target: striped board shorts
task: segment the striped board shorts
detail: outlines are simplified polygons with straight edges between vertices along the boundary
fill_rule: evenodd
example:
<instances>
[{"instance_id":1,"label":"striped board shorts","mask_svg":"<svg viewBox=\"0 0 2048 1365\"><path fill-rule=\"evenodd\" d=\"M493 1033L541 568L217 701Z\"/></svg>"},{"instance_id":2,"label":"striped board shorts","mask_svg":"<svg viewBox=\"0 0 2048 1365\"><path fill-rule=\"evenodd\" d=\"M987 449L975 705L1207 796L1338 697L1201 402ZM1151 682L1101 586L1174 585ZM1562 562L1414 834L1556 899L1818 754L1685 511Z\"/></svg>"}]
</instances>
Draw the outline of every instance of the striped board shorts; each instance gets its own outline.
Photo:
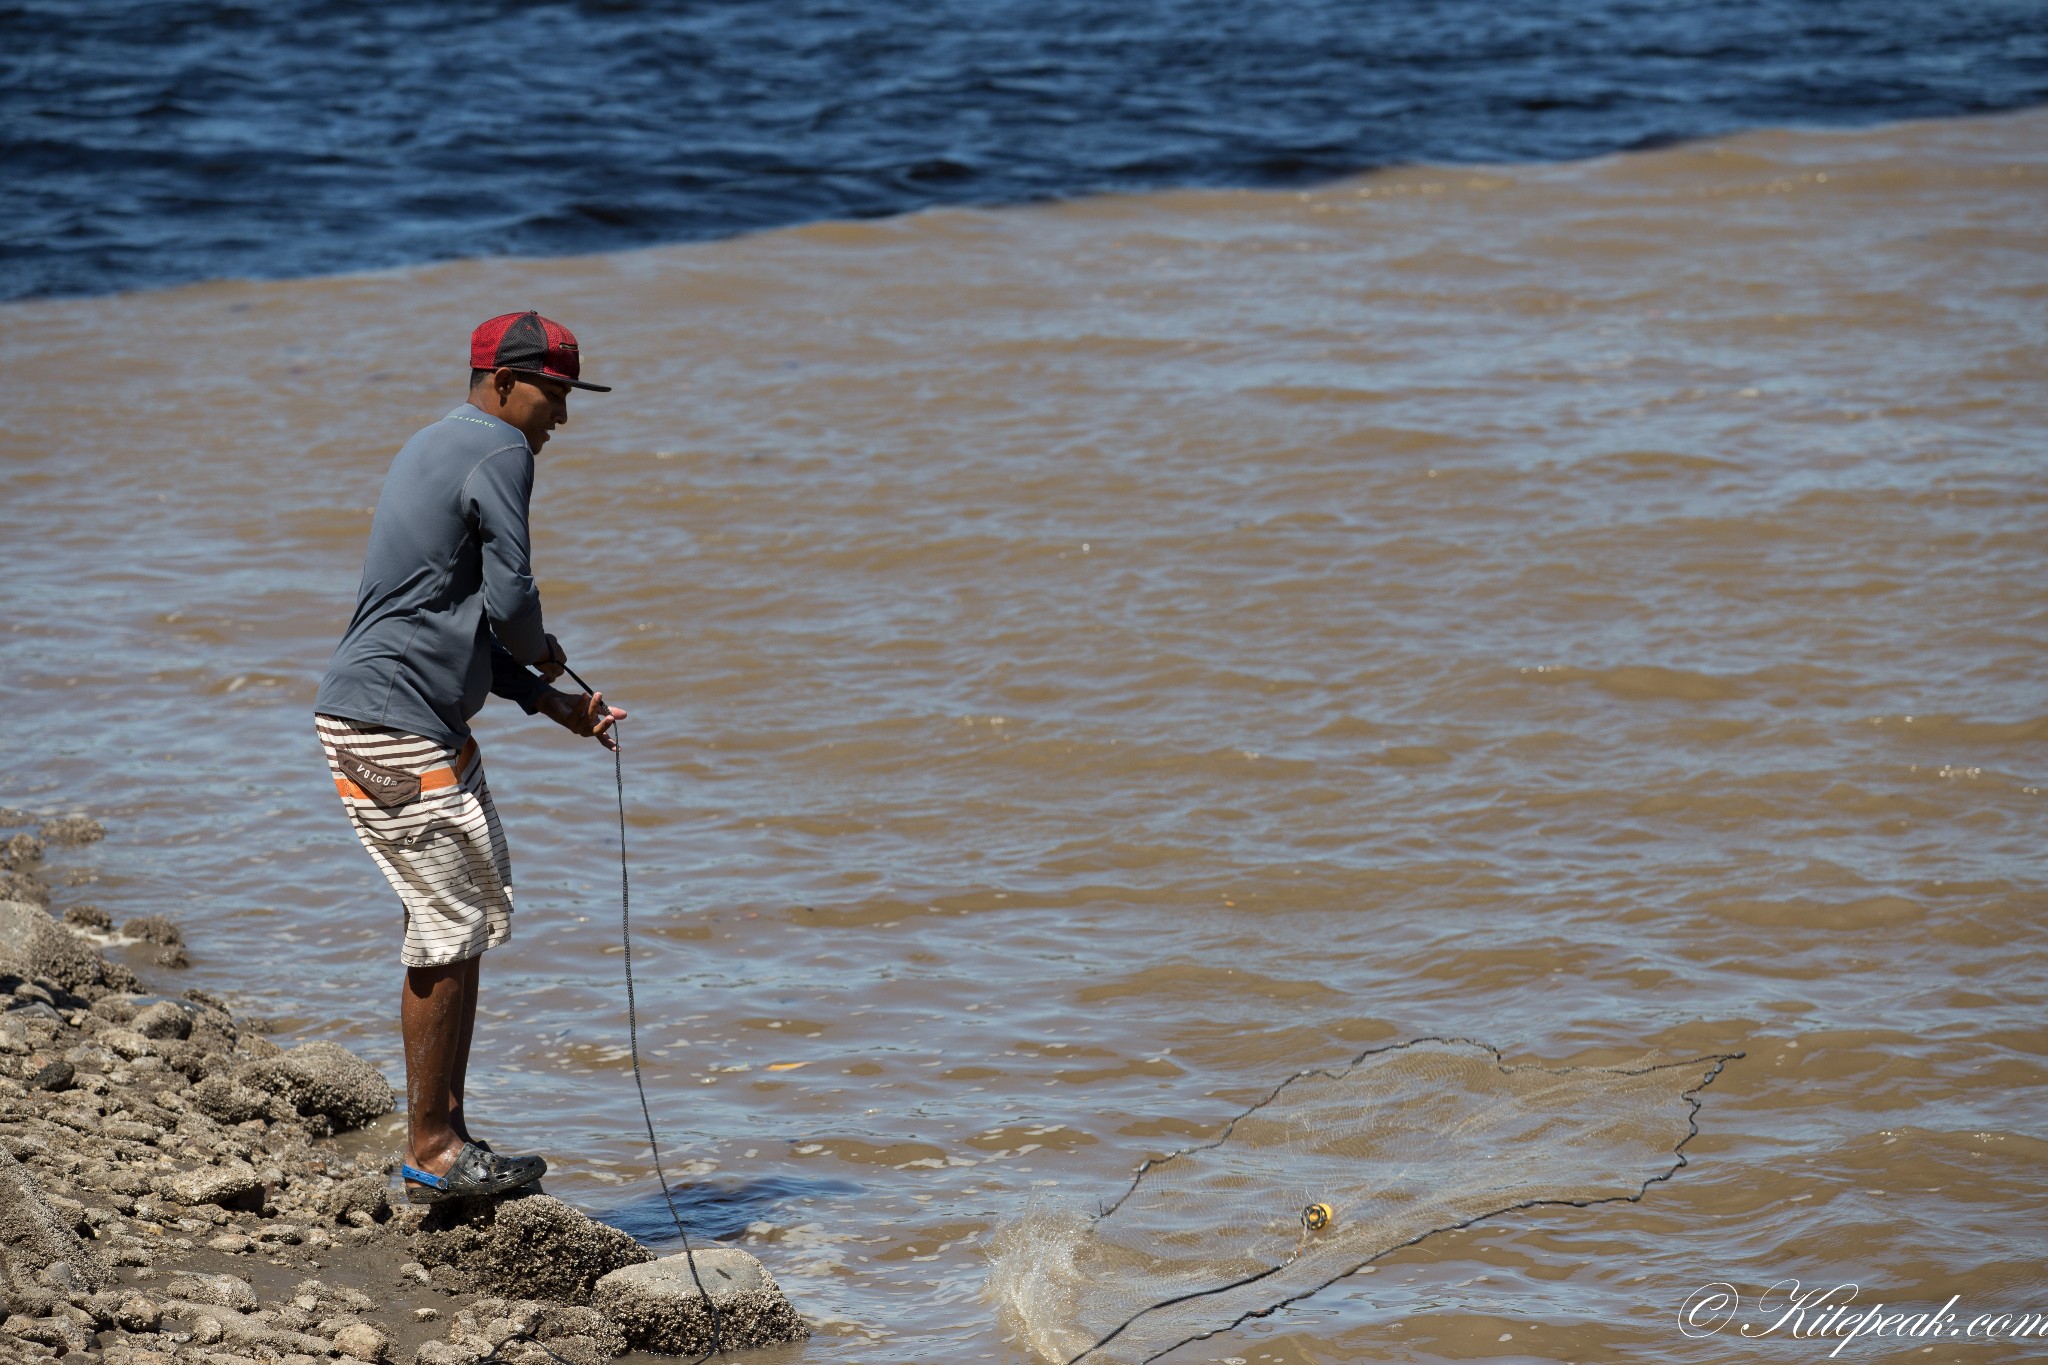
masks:
<instances>
[{"instance_id":1,"label":"striped board shorts","mask_svg":"<svg viewBox=\"0 0 2048 1365\"><path fill-rule=\"evenodd\" d=\"M456 752L415 734L322 714L315 723L331 771L356 834L400 898L406 919L401 960L406 967L438 966L465 961L509 939L513 906L509 849L486 783L474 738ZM418 794L395 805L381 803L366 791L363 782L397 781L399 775L418 780Z\"/></svg>"}]
</instances>

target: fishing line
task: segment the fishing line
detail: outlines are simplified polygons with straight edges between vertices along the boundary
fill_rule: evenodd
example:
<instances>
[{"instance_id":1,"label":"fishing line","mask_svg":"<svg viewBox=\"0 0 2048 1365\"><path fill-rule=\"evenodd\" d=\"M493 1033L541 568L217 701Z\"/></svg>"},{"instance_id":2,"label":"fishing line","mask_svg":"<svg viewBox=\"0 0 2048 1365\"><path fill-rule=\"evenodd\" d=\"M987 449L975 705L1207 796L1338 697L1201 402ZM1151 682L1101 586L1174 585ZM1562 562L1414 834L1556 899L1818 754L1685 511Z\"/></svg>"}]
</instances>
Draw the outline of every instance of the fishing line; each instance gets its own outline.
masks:
<instances>
[{"instance_id":1,"label":"fishing line","mask_svg":"<svg viewBox=\"0 0 2048 1365\"><path fill-rule=\"evenodd\" d=\"M628 1016L629 1044L634 1078L654 1166L667 1208L682 1244L693 1282L702 1297L710 1317L712 1341L711 1348L698 1363L723 1355L721 1312L701 1281L690 1238L676 1207L672 1191L663 1168L660 1149L645 1089L637 1040L637 1013L633 973L630 927L630 889L626 843L626 828L622 749L619 739L619 724L615 721L611 727L617 798L621 884L621 928ZM564 663L563 670L590 698L598 695L586 682Z\"/></svg>"}]
</instances>

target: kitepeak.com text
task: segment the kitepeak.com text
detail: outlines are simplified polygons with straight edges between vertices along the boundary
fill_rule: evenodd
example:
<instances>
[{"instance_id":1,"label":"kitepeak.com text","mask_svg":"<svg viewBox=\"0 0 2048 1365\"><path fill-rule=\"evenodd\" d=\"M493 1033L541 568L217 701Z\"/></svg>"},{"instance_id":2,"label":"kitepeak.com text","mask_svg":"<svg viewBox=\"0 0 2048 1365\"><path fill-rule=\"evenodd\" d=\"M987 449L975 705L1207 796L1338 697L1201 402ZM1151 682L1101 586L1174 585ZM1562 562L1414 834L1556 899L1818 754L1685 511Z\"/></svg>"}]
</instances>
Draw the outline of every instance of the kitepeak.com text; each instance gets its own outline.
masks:
<instances>
[{"instance_id":1,"label":"kitepeak.com text","mask_svg":"<svg viewBox=\"0 0 2048 1365\"><path fill-rule=\"evenodd\" d=\"M1772 1338L1833 1344L1826 1357L1839 1357L1853 1342L1890 1340L1898 1343L2039 1341L2048 1347L2048 1311L2015 1309L1979 1311L1964 1304L1959 1293L1937 1307L1918 1307L1873 1301L1854 1283L1812 1287L1788 1278L1759 1291L1746 1292L1727 1282L1712 1282L1691 1293L1679 1310L1678 1327L1685 1336L1701 1340L1729 1332L1751 1340Z\"/></svg>"}]
</instances>

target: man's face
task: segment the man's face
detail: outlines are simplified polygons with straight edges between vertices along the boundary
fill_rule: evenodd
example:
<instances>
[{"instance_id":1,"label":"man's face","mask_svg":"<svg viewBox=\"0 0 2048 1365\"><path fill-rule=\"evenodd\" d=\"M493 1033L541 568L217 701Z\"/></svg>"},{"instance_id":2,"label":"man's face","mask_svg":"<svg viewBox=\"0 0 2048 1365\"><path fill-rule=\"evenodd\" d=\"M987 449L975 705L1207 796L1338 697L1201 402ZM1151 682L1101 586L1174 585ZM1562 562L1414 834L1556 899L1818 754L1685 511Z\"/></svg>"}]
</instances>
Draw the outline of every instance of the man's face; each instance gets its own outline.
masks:
<instances>
[{"instance_id":1,"label":"man's face","mask_svg":"<svg viewBox=\"0 0 2048 1365\"><path fill-rule=\"evenodd\" d=\"M552 430L568 422L567 399L570 390L568 384L502 370L492 377L499 397L498 415L525 435L531 448L537 453L546 443Z\"/></svg>"}]
</instances>

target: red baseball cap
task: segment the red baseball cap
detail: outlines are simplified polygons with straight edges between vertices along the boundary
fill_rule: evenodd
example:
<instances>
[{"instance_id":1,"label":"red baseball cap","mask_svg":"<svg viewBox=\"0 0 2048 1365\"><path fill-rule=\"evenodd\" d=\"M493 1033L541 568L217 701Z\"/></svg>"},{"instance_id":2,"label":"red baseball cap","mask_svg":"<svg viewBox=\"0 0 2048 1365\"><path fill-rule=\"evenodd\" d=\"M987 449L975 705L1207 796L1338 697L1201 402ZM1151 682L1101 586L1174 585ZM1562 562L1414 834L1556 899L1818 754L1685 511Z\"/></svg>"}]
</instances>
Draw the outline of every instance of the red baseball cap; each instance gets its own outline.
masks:
<instances>
[{"instance_id":1,"label":"red baseball cap","mask_svg":"<svg viewBox=\"0 0 2048 1365\"><path fill-rule=\"evenodd\" d=\"M471 344L471 369L488 370L506 368L563 382L580 389L609 393L611 387L581 381L579 348L573 333L563 326L531 310L494 317L473 330Z\"/></svg>"}]
</instances>

